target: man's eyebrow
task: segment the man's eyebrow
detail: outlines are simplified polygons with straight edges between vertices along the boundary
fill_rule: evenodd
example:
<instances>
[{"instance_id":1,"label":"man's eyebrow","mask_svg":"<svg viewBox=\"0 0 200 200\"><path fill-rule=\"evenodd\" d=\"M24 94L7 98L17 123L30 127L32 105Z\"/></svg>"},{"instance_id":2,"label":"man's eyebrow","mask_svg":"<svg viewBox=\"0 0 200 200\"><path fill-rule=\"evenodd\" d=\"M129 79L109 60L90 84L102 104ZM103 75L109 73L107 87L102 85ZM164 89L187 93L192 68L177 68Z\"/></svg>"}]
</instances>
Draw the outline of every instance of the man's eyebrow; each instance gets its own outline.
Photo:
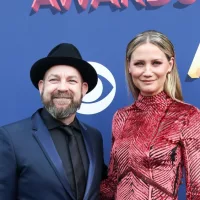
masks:
<instances>
[{"instance_id":1,"label":"man's eyebrow","mask_svg":"<svg viewBox=\"0 0 200 200\"><path fill-rule=\"evenodd\" d=\"M71 75L73 76L69 76L66 78L79 78L75 75Z\"/></svg>"},{"instance_id":2,"label":"man's eyebrow","mask_svg":"<svg viewBox=\"0 0 200 200\"><path fill-rule=\"evenodd\" d=\"M52 76L58 78L59 78L59 76L55 74L51 74L46 77L48 78Z\"/></svg>"}]
</instances>

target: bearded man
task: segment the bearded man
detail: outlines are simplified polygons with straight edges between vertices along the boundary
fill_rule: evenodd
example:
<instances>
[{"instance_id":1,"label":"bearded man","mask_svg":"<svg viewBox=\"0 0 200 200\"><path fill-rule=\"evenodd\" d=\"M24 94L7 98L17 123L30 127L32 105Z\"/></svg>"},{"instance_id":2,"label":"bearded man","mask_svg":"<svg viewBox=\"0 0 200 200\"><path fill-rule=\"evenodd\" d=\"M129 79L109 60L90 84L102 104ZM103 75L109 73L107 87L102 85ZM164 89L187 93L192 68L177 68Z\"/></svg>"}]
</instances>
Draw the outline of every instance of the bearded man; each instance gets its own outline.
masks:
<instances>
[{"instance_id":1,"label":"bearded man","mask_svg":"<svg viewBox=\"0 0 200 200\"><path fill-rule=\"evenodd\" d=\"M30 73L31 80L34 86L39 90L44 107L35 112L32 117L4 126L0 128L0 200L94 200L98 199L100 182L105 176L106 168L103 157L103 145L101 133L97 130L79 121L76 117L76 112L80 107L83 96L89 92L96 86L98 78L96 71L90 64L83 60L78 50L74 45L66 43L62 43L53 48L48 55L48 56L37 61L32 67Z\"/></svg>"}]
</instances>

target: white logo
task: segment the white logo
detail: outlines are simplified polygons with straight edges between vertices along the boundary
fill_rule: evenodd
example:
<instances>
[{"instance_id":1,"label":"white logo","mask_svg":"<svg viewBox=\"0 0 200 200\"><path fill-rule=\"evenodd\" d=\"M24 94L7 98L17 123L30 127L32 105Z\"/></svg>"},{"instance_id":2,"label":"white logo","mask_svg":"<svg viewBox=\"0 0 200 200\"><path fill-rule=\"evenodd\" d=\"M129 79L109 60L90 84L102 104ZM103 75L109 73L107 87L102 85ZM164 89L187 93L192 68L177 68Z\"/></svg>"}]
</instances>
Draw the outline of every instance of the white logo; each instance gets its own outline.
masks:
<instances>
[{"instance_id":1,"label":"white logo","mask_svg":"<svg viewBox=\"0 0 200 200\"><path fill-rule=\"evenodd\" d=\"M194 57L192 63L188 72L188 75L192 78L200 78L200 43L198 47L198 48Z\"/></svg>"},{"instance_id":2,"label":"white logo","mask_svg":"<svg viewBox=\"0 0 200 200\"><path fill-rule=\"evenodd\" d=\"M96 101L102 94L103 90L103 86L102 82L98 77L98 81L96 87L90 92L86 95L84 97L80 108L78 111L78 113L87 115L99 113L100 112L107 108L111 103L113 101L116 91L116 83L114 78L112 74L106 67L99 63L93 62L87 62L89 63L93 66L96 71L98 75L102 76L109 81L113 88L107 96L101 100L96 102L93 101Z\"/></svg>"}]
</instances>

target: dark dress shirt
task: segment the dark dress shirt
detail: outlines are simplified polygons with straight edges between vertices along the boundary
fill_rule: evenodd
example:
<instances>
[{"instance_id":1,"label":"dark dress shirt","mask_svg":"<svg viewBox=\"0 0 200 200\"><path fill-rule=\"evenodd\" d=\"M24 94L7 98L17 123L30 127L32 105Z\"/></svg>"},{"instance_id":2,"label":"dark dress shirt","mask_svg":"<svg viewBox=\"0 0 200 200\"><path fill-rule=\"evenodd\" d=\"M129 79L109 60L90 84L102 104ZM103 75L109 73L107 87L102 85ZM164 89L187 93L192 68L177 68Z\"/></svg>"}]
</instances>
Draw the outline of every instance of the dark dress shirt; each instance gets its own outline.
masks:
<instances>
[{"instance_id":1,"label":"dark dress shirt","mask_svg":"<svg viewBox=\"0 0 200 200\"><path fill-rule=\"evenodd\" d=\"M68 142L69 134L66 129L63 129L66 125L60 121L59 121L52 117L50 113L44 108L43 108L41 112L41 116L44 122L44 123L49 131L58 153L62 161L64 169L65 169L66 175L71 186L72 190L77 198L78 199L83 199L83 193L82 195L77 197L77 190L75 186L75 181L74 172L72 164L71 157L76 155L70 155L70 152L68 146ZM77 141L81 159L82 161L83 167L80 167L80 170L84 170L85 176L85 180L81 180L81 187L86 187L88 172L89 165L89 161L84 141L80 127L78 120L75 117L75 120L70 124L69 125L71 128L72 132L75 136Z\"/></svg>"}]
</instances>

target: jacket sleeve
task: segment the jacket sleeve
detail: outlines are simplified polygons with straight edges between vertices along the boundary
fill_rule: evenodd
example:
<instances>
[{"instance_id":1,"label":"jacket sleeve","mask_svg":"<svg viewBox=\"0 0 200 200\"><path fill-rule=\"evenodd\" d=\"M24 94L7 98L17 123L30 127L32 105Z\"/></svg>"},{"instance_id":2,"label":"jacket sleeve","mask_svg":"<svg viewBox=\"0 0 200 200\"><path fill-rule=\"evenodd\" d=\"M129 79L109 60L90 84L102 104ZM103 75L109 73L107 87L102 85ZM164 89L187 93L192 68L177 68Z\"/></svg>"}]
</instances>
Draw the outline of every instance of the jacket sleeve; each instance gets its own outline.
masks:
<instances>
[{"instance_id":1,"label":"jacket sleeve","mask_svg":"<svg viewBox=\"0 0 200 200\"><path fill-rule=\"evenodd\" d=\"M115 162L115 147L114 149L115 143L115 137L117 133L116 131L118 130L117 123L117 113L116 113L113 118L112 129L112 146L110 156L110 160L108 168L108 175L107 179L103 180L101 184L100 191L100 199L103 200L114 200L118 180L116 179L118 178L117 173L117 166Z\"/></svg>"},{"instance_id":2,"label":"jacket sleeve","mask_svg":"<svg viewBox=\"0 0 200 200\"><path fill-rule=\"evenodd\" d=\"M187 200L199 200L200 198L200 113L197 109L193 107L188 113L188 117L185 123L184 128L182 132L183 152L184 164L186 175L186 192Z\"/></svg>"},{"instance_id":3,"label":"jacket sleeve","mask_svg":"<svg viewBox=\"0 0 200 200\"><path fill-rule=\"evenodd\" d=\"M10 139L9 140L8 134L4 128L0 128L0 199L3 200L16 200L16 159L14 153L13 146Z\"/></svg>"}]
</instances>

